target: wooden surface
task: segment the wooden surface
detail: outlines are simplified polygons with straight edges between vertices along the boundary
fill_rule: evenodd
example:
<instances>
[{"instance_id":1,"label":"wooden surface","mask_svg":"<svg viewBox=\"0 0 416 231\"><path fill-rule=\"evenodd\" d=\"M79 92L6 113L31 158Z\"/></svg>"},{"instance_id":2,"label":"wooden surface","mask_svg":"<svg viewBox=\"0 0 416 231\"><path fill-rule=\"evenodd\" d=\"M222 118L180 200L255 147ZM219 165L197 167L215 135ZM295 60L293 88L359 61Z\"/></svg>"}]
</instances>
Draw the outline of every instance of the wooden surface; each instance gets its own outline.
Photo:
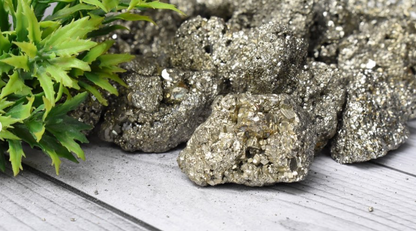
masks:
<instances>
[{"instance_id":1,"label":"wooden surface","mask_svg":"<svg viewBox=\"0 0 416 231\"><path fill-rule=\"evenodd\" d=\"M15 179L8 174L0 174L1 187L0 194L0 230L20 230L32 228L39 230L46 228L97 230L103 229L116 230L160 229L165 230L410 230L416 230L416 161L414 157L416 150L416 121L410 121L411 135L407 144L383 158L366 163L351 165L339 165L325 154L317 155L306 182L291 184L283 184L262 188L253 188L236 185L225 185L217 187L200 187L190 182L177 166L176 159L180 149L165 154L132 154L123 152L113 145L100 142L93 138L92 143L85 146L87 161L77 164L64 160L60 176L56 176L48 158L38 151L32 151L27 155L25 171ZM373 211L369 213L369 207L373 207Z\"/></svg>"}]
</instances>

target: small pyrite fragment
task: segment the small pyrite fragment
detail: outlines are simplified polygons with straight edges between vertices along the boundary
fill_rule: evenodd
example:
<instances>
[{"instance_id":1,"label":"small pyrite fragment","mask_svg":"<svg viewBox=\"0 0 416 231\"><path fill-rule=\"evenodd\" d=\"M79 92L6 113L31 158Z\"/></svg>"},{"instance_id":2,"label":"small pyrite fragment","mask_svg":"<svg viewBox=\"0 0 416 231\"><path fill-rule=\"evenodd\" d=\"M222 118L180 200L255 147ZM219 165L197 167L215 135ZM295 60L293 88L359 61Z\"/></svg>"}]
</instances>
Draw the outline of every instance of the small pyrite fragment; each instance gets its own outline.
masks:
<instances>
[{"instance_id":1,"label":"small pyrite fragment","mask_svg":"<svg viewBox=\"0 0 416 231\"><path fill-rule=\"evenodd\" d=\"M234 183L252 186L260 186L269 185L279 182L296 182L305 179L314 156L315 138L315 132L306 113L292 101L287 94L273 95L230 94L226 96L219 96L213 103L211 116L203 124L199 126L178 158L178 163L182 171L195 183L202 186L229 183Z\"/></svg>"},{"instance_id":2,"label":"small pyrite fragment","mask_svg":"<svg viewBox=\"0 0 416 231\"><path fill-rule=\"evenodd\" d=\"M188 140L196 127L206 119L209 113L211 103L220 90L218 78L211 72L205 71L194 72L190 71L181 71L174 69L164 69L157 76L157 68L152 69L155 71L147 71L143 72L143 70L153 70L148 66L141 66L137 63L129 73L123 76L125 81L130 88L120 90L121 96L111 103L105 115L103 124L101 126L99 135L103 140L116 143L124 150L128 151L161 152L167 151Z\"/></svg>"},{"instance_id":3,"label":"small pyrite fragment","mask_svg":"<svg viewBox=\"0 0 416 231\"><path fill-rule=\"evenodd\" d=\"M405 124L409 117L406 106L402 104L401 99L403 95L401 85L393 81L383 74L367 70L356 74L347 89L347 101L337 133L331 145L331 155L337 162L344 163L362 162L381 157L387 154L388 151L396 149L407 140L409 131Z\"/></svg>"}]
</instances>

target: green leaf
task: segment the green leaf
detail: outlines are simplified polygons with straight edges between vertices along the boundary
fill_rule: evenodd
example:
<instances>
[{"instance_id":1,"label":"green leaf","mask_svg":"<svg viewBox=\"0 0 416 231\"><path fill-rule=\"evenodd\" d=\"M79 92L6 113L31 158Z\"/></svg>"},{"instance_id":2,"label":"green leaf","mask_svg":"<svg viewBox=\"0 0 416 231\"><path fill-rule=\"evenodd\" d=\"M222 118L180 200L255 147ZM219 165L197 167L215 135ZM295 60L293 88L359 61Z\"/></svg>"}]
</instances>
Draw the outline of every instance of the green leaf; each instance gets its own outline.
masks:
<instances>
[{"instance_id":1,"label":"green leaf","mask_svg":"<svg viewBox=\"0 0 416 231\"><path fill-rule=\"evenodd\" d=\"M106 55L101 55L97 60L100 62L99 67L105 67L116 66L122 63L131 61L135 57L134 55L124 54L104 54Z\"/></svg>"},{"instance_id":2,"label":"green leaf","mask_svg":"<svg viewBox=\"0 0 416 231\"><path fill-rule=\"evenodd\" d=\"M87 54L83 59L83 61L88 62L86 63L90 64L94 61L101 55L107 52L115 42L114 40L109 40L99 44L90 50Z\"/></svg>"},{"instance_id":3,"label":"green leaf","mask_svg":"<svg viewBox=\"0 0 416 231\"><path fill-rule=\"evenodd\" d=\"M37 54L37 50L36 46L32 43L24 42L12 42L16 45L22 50L22 52L26 53L30 58L35 58L36 54Z\"/></svg>"},{"instance_id":4,"label":"green leaf","mask_svg":"<svg viewBox=\"0 0 416 231\"><path fill-rule=\"evenodd\" d=\"M95 73L101 77L101 78L105 78L110 79L116 82L122 86L124 87L128 87L128 86L117 74L104 72L102 71L94 70L94 74Z\"/></svg>"},{"instance_id":5,"label":"green leaf","mask_svg":"<svg viewBox=\"0 0 416 231\"><path fill-rule=\"evenodd\" d=\"M1 28L0 30L0 55L4 52L8 53L11 46L11 44L8 38L6 36L5 38L2 32L1 33Z\"/></svg>"},{"instance_id":6,"label":"green leaf","mask_svg":"<svg viewBox=\"0 0 416 231\"><path fill-rule=\"evenodd\" d=\"M178 9L172 4L165 3L157 1L147 2L141 1L141 3L137 4L136 7L142 7L146 8L161 9L172 10L182 15L185 15L185 13L184 13ZM130 7L129 8L130 10Z\"/></svg>"},{"instance_id":7,"label":"green leaf","mask_svg":"<svg viewBox=\"0 0 416 231\"><path fill-rule=\"evenodd\" d=\"M136 7L136 5L141 1L139 0L131 0L129 6L127 10L129 11Z\"/></svg>"},{"instance_id":8,"label":"green leaf","mask_svg":"<svg viewBox=\"0 0 416 231\"><path fill-rule=\"evenodd\" d=\"M106 12L108 12L114 9L118 6L119 2L118 0L102 0L103 4L105 8Z\"/></svg>"},{"instance_id":9,"label":"green leaf","mask_svg":"<svg viewBox=\"0 0 416 231\"><path fill-rule=\"evenodd\" d=\"M50 135L47 131L40 142L40 146L42 149L43 150L53 150L58 157L62 157L67 159L76 163L78 163L78 160L64 147L56 140L56 138L51 135ZM58 170L59 172L59 167Z\"/></svg>"},{"instance_id":10,"label":"green leaf","mask_svg":"<svg viewBox=\"0 0 416 231\"><path fill-rule=\"evenodd\" d=\"M82 92L84 93L80 93L70 99L66 100L65 103L57 105L51 109L47 118L50 118L61 117L65 115L70 111L74 110L75 109L88 97L88 93L86 92Z\"/></svg>"},{"instance_id":11,"label":"green leaf","mask_svg":"<svg viewBox=\"0 0 416 231\"><path fill-rule=\"evenodd\" d=\"M55 79L56 82L61 83L65 86L68 87L72 88L79 89L79 87L76 80L72 79L62 67L55 65L48 65L45 70L51 77L51 78Z\"/></svg>"},{"instance_id":12,"label":"green leaf","mask_svg":"<svg viewBox=\"0 0 416 231\"><path fill-rule=\"evenodd\" d=\"M107 91L111 93L111 94L118 95L118 93L117 89L110 84L107 79L93 73L85 73L85 75L89 81L90 81L96 85Z\"/></svg>"},{"instance_id":13,"label":"green leaf","mask_svg":"<svg viewBox=\"0 0 416 231\"><path fill-rule=\"evenodd\" d=\"M59 10L51 15L46 17L44 20L47 21L54 21L66 18L73 15L78 12L84 10L93 10L97 8L94 6L83 4L78 4L72 7L69 7L69 5L60 10Z\"/></svg>"},{"instance_id":14,"label":"green leaf","mask_svg":"<svg viewBox=\"0 0 416 231\"><path fill-rule=\"evenodd\" d=\"M35 118L32 118L24 122L25 126L27 126L28 129L33 135L36 140L36 142L39 142L42 138L43 135L45 131L45 127L43 121Z\"/></svg>"},{"instance_id":15,"label":"green leaf","mask_svg":"<svg viewBox=\"0 0 416 231\"><path fill-rule=\"evenodd\" d=\"M34 12L33 8L31 9L29 5L30 4L25 3L25 4L22 3L26 1L25 0L21 0L19 4L23 4L23 15L24 13L25 20L27 20L27 25L28 35L29 41L34 43L36 44L40 42L41 40L41 33L39 24Z\"/></svg>"},{"instance_id":16,"label":"green leaf","mask_svg":"<svg viewBox=\"0 0 416 231\"><path fill-rule=\"evenodd\" d=\"M54 131L53 133L56 138L63 146L67 148L67 150L74 153L80 158L83 160L85 160L85 156L84 152L80 146L75 140L76 139L82 139L81 136L85 136L80 132L77 132L76 136L67 131L69 130L64 130L64 132ZM61 129L60 129L61 131L63 130Z\"/></svg>"},{"instance_id":17,"label":"green leaf","mask_svg":"<svg viewBox=\"0 0 416 231\"><path fill-rule=\"evenodd\" d=\"M100 1L96 0L82 0L82 2L89 3L87 4L93 5L102 9L106 12L108 12L108 11L104 5Z\"/></svg>"},{"instance_id":18,"label":"green leaf","mask_svg":"<svg viewBox=\"0 0 416 231\"><path fill-rule=\"evenodd\" d=\"M123 13L113 16L107 17L103 22L103 24L105 24L121 19L121 20L132 21L146 21L151 22L151 23L156 25L156 24L150 17L141 15L134 14L126 12L127 13Z\"/></svg>"},{"instance_id":19,"label":"green leaf","mask_svg":"<svg viewBox=\"0 0 416 231\"><path fill-rule=\"evenodd\" d=\"M108 102L96 88L82 81L79 81L79 85L86 90L95 96L99 102L105 106L108 106Z\"/></svg>"},{"instance_id":20,"label":"green leaf","mask_svg":"<svg viewBox=\"0 0 416 231\"><path fill-rule=\"evenodd\" d=\"M103 27L99 29L92 32L88 33L87 37L90 38L106 35L107 35L112 32L118 30L129 30L128 28L120 25L111 25L113 26L109 26Z\"/></svg>"},{"instance_id":21,"label":"green leaf","mask_svg":"<svg viewBox=\"0 0 416 231\"><path fill-rule=\"evenodd\" d=\"M39 82L45 94L45 96L54 106L55 100L55 96L54 85L52 79L49 77L44 69L45 68L40 68L36 74L35 75Z\"/></svg>"},{"instance_id":22,"label":"green leaf","mask_svg":"<svg viewBox=\"0 0 416 231\"><path fill-rule=\"evenodd\" d=\"M23 10L24 6L28 6L28 2L24 0L18 0L16 14L15 12L15 17L14 24L16 35L16 40L19 41L24 42L22 41L27 41L28 37L27 37L29 32L28 29L29 25L27 24L29 23L23 12Z\"/></svg>"},{"instance_id":23,"label":"green leaf","mask_svg":"<svg viewBox=\"0 0 416 231\"><path fill-rule=\"evenodd\" d=\"M42 39L44 39L45 38L51 34L61 26L61 23L57 21L41 21L39 24L42 30Z\"/></svg>"},{"instance_id":24,"label":"green leaf","mask_svg":"<svg viewBox=\"0 0 416 231\"><path fill-rule=\"evenodd\" d=\"M69 40L55 46L54 48L54 52L55 52L57 56L68 56L77 55L82 52L90 50L93 47L97 45L97 43L89 40L77 39L75 40Z\"/></svg>"},{"instance_id":25,"label":"green leaf","mask_svg":"<svg viewBox=\"0 0 416 231\"><path fill-rule=\"evenodd\" d=\"M33 101L34 103L35 97L33 96L29 98L27 98L28 101L25 105L23 101L21 102L15 103L11 108L6 114L8 116L15 119L19 122L21 122L31 116Z\"/></svg>"},{"instance_id":26,"label":"green leaf","mask_svg":"<svg viewBox=\"0 0 416 231\"><path fill-rule=\"evenodd\" d=\"M19 75L18 72L14 72L10 77L9 75L9 80L5 86L1 90L0 99L2 99L7 96L14 93L19 93L23 95L27 95L31 93L31 88L25 85L24 81L22 79Z\"/></svg>"},{"instance_id":27,"label":"green leaf","mask_svg":"<svg viewBox=\"0 0 416 231\"><path fill-rule=\"evenodd\" d=\"M66 42L68 40L63 40L62 38L70 39L74 39L83 38L89 33L97 29L103 19L98 17L85 17L74 21L67 25L59 28L54 32L42 41L41 44L47 49L51 49L55 46L62 43Z\"/></svg>"},{"instance_id":28,"label":"green leaf","mask_svg":"<svg viewBox=\"0 0 416 231\"><path fill-rule=\"evenodd\" d=\"M16 56L12 55L11 57L4 59L0 60L0 62L2 62L14 67L16 69L20 69L18 68L25 70L25 71L29 71L29 65L28 67L29 62L28 57L27 55L20 56Z\"/></svg>"},{"instance_id":29,"label":"green leaf","mask_svg":"<svg viewBox=\"0 0 416 231\"><path fill-rule=\"evenodd\" d=\"M51 61L49 62L55 66L57 66L64 70L69 70L73 68L76 68L85 71L91 71L90 65L86 62L80 60L74 57L60 57L49 60Z\"/></svg>"},{"instance_id":30,"label":"green leaf","mask_svg":"<svg viewBox=\"0 0 416 231\"><path fill-rule=\"evenodd\" d=\"M22 157L25 157L25 155L22 148L21 141L14 140L10 140L8 141L9 147L8 152L10 156L10 159L9 159L12 165L12 169L15 177L19 172L21 170L23 170L22 163Z\"/></svg>"}]
</instances>

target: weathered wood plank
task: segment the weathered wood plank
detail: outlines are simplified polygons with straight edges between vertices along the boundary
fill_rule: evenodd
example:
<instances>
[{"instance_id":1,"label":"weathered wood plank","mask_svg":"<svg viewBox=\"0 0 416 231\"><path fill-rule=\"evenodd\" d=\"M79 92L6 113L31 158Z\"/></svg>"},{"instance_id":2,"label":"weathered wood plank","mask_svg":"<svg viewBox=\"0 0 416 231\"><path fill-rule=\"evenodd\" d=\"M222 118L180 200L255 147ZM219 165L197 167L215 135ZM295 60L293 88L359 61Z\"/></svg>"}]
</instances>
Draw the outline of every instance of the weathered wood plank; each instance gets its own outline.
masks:
<instances>
[{"instance_id":1,"label":"weathered wood plank","mask_svg":"<svg viewBox=\"0 0 416 231\"><path fill-rule=\"evenodd\" d=\"M108 210L97 205L88 200L68 191L61 187L51 182L41 178L28 171L23 172L17 177L12 177L9 170L6 174L0 173L0 180L1 184L0 191L0 230L17 230L21 231L28 230L124 230L146 230L134 223Z\"/></svg>"},{"instance_id":2,"label":"weathered wood plank","mask_svg":"<svg viewBox=\"0 0 416 231\"><path fill-rule=\"evenodd\" d=\"M411 120L413 121L407 122L411 133L407 142L401 147L397 150L393 151L386 156L375 161L374 162L388 167L408 173L416 177L416 120Z\"/></svg>"},{"instance_id":3,"label":"weathered wood plank","mask_svg":"<svg viewBox=\"0 0 416 231\"><path fill-rule=\"evenodd\" d=\"M258 229L289 230L350 230L354 229L379 230L416 230L416 178L372 163L353 165L341 165L334 162L330 157L323 155L317 156L307 181L296 184L284 184L263 188L252 188L235 185L202 188L195 185L182 174L176 164L178 150L164 154L133 154L124 153L114 146L95 141L85 147L88 160L78 165L65 161L62 167L60 176L56 178L120 209L158 228L166 230L193 230L197 229L216 230L254 230ZM54 177L53 168L47 165L46 159L38 152L29 153L26 163ZM373 213L368 211L368 207L374 207ZM99 195L93 194L97 190Z\"/></svg>"}]
</instances>

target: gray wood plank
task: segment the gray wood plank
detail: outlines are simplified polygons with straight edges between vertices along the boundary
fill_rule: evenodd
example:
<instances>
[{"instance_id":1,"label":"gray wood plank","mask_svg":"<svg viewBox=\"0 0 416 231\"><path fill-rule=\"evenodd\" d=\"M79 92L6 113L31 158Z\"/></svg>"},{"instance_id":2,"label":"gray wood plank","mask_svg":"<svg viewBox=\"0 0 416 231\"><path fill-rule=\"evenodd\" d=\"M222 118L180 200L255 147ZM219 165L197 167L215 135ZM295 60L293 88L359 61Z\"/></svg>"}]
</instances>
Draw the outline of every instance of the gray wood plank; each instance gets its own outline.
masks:
<instances>
[{"instance_id":1,"label":"gray wood plank","mask_svg":"<svg viewBox=\"0 0 416 231\"><path fill-rule=\"evenodd\" d=\"M408 141L397 150L393 151L384 157L376 160L374 162L379 164L385 166L398 170L408 173L416 177L416 120L408 121L408 125L411 133L410 134Z\"/></svg>"},{"instance_id":2,"label":"gray wood plank","mask_svg":"<svg viewBox=\"0 0 416 231\"><path fill-rule=\"evenodd\" d=\"M0 230L17 230L21 231L28 230L124 230L146 230L141 227L124 218L81 197L64 189L51 182L41 178L28 171L24 172L17 177L13 177L9 169L5 174L0 172Z\"/></svg>"},{"instance_id":3,"label":"gray wood plank","mask_svg":"<svg viewBox=\"0 0 416 231\"><path fill-rule=\"evenodd\" d=\"M115 146L95 141L85 146L87 161L78 165L65 161L61 170L61 175L56 178L120 209L158 228L165 230L193 230L197 229L210 230L342 230L412 230L416 229L416 178L400 172L371 163L352 165L339 165L326 155L317 156L307 180L301 183L291 184L280 184L275 186L262 188L252 188L235 185L201 188L190 182L177 166L176 160L179 150L163 154L131 154L122 152ZM43 155L36 151L29 154L26 163L54 177L54 170ZM374 207L373 213L368 211L368 207Z\"/></svg>"}]
</instances>

